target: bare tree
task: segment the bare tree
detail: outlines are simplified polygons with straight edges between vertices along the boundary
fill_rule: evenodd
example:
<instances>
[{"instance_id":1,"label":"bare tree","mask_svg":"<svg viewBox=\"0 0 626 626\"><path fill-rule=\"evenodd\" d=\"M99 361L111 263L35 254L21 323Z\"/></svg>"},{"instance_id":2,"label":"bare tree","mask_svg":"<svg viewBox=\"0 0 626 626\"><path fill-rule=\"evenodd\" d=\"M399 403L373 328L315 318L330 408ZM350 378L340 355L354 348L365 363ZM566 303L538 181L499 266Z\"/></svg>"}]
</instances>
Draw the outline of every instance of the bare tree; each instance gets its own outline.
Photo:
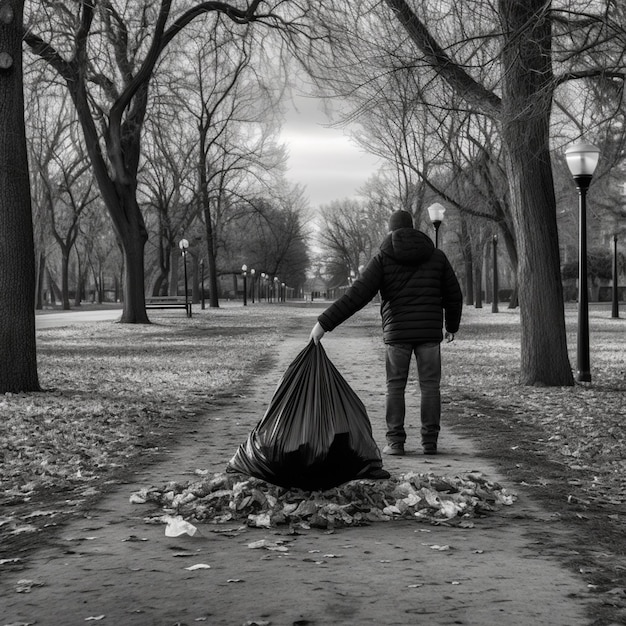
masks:
<instances>
[{"instance_id":1,"label":"bare tree","mask_svg":"<svg viewBox=\"0 0 626 626\"><path fill-rule=\"evenodd\" d=\"M305 228L306 205L301 188L283 188L279 187L272 197L258 198L253 201L255 211L244 211L235 219L230 222L226 230L228 258L231 264L240 267L244 262L250 269L254 267L258 274L263 272L293 288L301 286L304 282L309 263L308 242L308 234Z\"/></svg>"},{"instance_id":2,"label":"bare tree","mask_svg":"<svg viewBox=\"0 0 626 626\"><path fill-rule=\"evenodd\" d=\"M321 226L317 239L326 259L325 272L332 286L343 285L347 284L348 278L358 276L360 267L372 257L376 247L381 242L371 237L373 223L367 216L365 203L352 199L337 200L321 208L320 214Z\"/></svg>"},{"instance_id":3,"label":"bare tree","mask_svg":"<svg viewBox=\"0 0 626 626\"><path fill-rule=\"evenodd\" d=\"M262 45L252 37L253 31L249 26L246 31L238 35L228 30L215 31L207 39L206 28L199 29L187 42L185 56L189 60L185 83L187 87L178 91L179 101L196 128L197 188L199 215L204 225L209 275L209 300L211 308L219 306L217 280L219 272L218 255L224 243L223 236L229 221L239 217L240 212L254 211L253 198L264 192L267 177L282 173L285 156L284 150L276 144L277 128L275 121L278 110L282 82L280 77L259 74L257 66L270 67L263 58L264 52Z\"/></svg>"},{"instance_id":4,"label":"bare tree","mask_svg":"<svg viewBox=\"0 0 626 626\"><path fill-rule=\"evenodd\" d=\"M106 211L96 205L100 202L98 198L81 217L80 224L80 236L77 242L77 256L82 260L81 264L85 269L85 277L87 274L87 270L91 273L94 290L94 301L101 305L106 299L107 277L109 285L114 285L120 266L120 260L119 249Z\"/></svg>"},{"instance_id":5,"label":"bare tree","mask_svg":"<svg viewBox=\"0 0 626 626\"><path fill-rule=\"evenodd\" d=\"M47 89L49 79L44 67L42 71L34 71L25 66L24 91L27 102L25 109L25 120L30 169L30 174L35 243L37 279L36 294L36 309L43 309L43 296L47 261L56 245L50 234L50 191L49 178L46 174L50 169L59 137L67 127L68 121L59 112L63 98L58 98ZM35 84L40 88L36 91L29 86ZM46 97L40 97L44 93Z\"/></svg>"},{"instance_id":6,"label":"bare tree","mask_svg":"<svg viewBox=\"0 0 626 626\"><path fill-rule=\"evenodd\" d=\"M156 8L150 2L116 3L110 0L82 0L78 2L44 3L34 10L24 34L24 39L32 51L53 67L65 83L77 111L97 183L124 252L125 281L124 286L124 308L121 321L127 323L149 323L145 308L144 281L144 248L147 238L145 223L136 197L137 177L141 153L141 136L148 104L150 84L157 62L172 40L189 24L202 14L214 13L218 29L220 15L239 25L261 20L277 23L277 19L261 0L253 0L240 9L235 3L215 2L195 2L172 19L172 0L161 0Z\"/></svg>"},{"instance_id":7,"label":"bare tree","mask_svg":"<svg viewBox=\"0 0 626 626\"><path fill-rule=\"evenodd\" d=\"M143 165L138 190L140 202L144 210L149 237L148 246L156 251L146 257L146 273L149 277L154 267L155 274L150 291L154 295L176 295L177 286L179 248L178 241L184 234L197 215L197 201L195 179L194 155L197 149L196 132L173 103L171 98L161 97L160 92L150 118L147 122Z\"/></svg>"},{"instance_id":8,"label":"bare tree","mask_svg":"<svg viewBox=\"0 0 626 626\"><path fill-rule=\"evenodd\" d=\"M62 308L66 310L70 310L69 293L69 269L70 257L80 233L80 221L82 213L97 199L87 156L81 148L81 141L77 134L78 128L70 125L67 133L60 137L53 153L53 158L47 165L47 170L40 173L48 189L48 205L50 230L60 250L62 259L61 282ZM78 278L76 282L76 303L80 305L81 287L81 271L78 263Z\"/></svg>"}]
</instances>

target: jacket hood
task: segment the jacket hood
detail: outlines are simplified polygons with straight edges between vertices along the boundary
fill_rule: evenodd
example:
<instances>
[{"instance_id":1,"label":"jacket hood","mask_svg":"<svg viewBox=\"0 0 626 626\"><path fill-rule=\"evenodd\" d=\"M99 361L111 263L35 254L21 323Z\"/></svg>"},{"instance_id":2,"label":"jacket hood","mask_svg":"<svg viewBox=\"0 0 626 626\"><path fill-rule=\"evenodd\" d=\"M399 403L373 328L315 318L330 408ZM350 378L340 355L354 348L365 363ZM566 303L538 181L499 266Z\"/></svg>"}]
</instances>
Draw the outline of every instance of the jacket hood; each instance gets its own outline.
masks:
<instances>
[{"instance_id":1,"label":"jacket hood","mask_svg":"<svg viewBox=\"0 0 626 626\"><path fill-rule=\"evenodd\" d=\"M431 239L424 233L412 228L401 228L390 233L383 241L380 247L382 253L392 258L401 265L418 266L428 260L433 254L435 247Z\"/></svg>"}]
</instances>

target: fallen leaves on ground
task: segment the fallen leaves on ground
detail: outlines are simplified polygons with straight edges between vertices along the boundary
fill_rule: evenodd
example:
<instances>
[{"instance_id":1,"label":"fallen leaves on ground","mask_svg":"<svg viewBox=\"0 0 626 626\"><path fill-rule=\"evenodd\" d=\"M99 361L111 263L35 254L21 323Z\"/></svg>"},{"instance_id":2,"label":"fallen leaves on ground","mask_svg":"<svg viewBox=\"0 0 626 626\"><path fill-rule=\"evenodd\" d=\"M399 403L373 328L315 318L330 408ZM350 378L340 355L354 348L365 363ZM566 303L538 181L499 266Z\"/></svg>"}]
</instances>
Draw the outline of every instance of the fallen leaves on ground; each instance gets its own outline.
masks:
<instances>
[{"instance_id":1,"label":"fallen leaves on ground","mask_svg":"<svg viewBox=\"0 0 626 626\"><path fill-rule=\"evenodd\" d=\"M33 544L32 537L44 528L56 525L116 482L119 473L159 452L189 418L207 411L208 402L237 386L273 345L279 324L285 324L278 310L248 311L243 317L238 310L225 308L189 319L167 312L153 318L159 322L151 325L124 325L113 323L89 323L38 331L38 365L40 381L44 391L37 393L7 393L0 396L0 553L12 557L16 545ZM257 331L262 319L263 333Z\"/></svg>"},{"instance_id":2,"label":"fallen leaves on ground","mask_svg":"<svg viewBox=\"0 0 626 626\"><path fill-rule=\"evenodd\" d=\"M445 347L448 351L444 368L444 395L450 403L450 412L459 415L462 423L479 442L489 434L488 421L500 420L505 430L518 434L520 453L533 452L563 466L563 471L569 473L571 486L578 493L574 496L606 506L618 506L623 514L626 503L626 488L623 478L626 471L626 439L624 425L626 410L626 324L624 319L611 319L607 309L591 312L590 352L592 383L563 387L526 386L519 384L519 346L520 340L519 311L506 310L494 316L469 309L465 312L466 326L459 334L460 341ZM569 309L566 316L570 354L575 355L576 338L574 310ZM539 484L543 478L538 475L528 486ZM563 501L572 494L562 493Z\"/></svg>"},{"instance_id":3,"label":"fallen leaves on ground","mask_svg":"<svg viewBox=\"0 0 626 626\"><path fill-rule=\"evenodd\" d=\"M131 494L130 501L134 503L156 503L164 509L166 516L157 516L156 521L171 523L172 515L197 522L223 523L241 521L252 527L269 528L284 525L305 528L332 528L367 524L373 522L400 519L414 519L434 523L451 522L483 515L514 503L516 496L477 472L459 476L442 476L429 473L406 473L381 481L362 479L350 481L338 487L324 491L308 491L278 487L262 480L235 473L216 473L202 480L183 483L171 482L159 488L146 488Z\"/></svg>"}]
</instances>

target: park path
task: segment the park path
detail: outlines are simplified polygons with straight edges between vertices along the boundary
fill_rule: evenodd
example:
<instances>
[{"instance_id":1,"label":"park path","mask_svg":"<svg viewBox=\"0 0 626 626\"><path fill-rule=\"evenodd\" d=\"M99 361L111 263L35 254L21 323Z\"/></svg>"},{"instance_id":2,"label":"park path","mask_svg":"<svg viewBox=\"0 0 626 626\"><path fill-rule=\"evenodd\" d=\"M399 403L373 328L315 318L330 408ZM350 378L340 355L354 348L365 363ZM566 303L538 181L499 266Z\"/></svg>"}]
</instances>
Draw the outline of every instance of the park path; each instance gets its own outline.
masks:
<instances>
[{"instance_id":1,"label":"park path","mask_svg":"<svg viewBox=\"0 0 626 626\"><path fill-rule=\"evenodd\" d=\"M6 573L0 585L0 625L70 626L94 622L119 626L217 625L380 625L443 624L535 626L575 626L591 623L586 613L586 583L561 567L556 559L541 552L548 534L566 533L521 492L515 505L475 522L475 528L455 528L403 521L327 531L313 529L291 536L286 529L257 529L201 525L195 537L166 538L163 525L147 524L143 518L154 511L147 505L131 505L128 496L143 487L191 479L196 468L219 473L263 413L283 371L307 342L309 326L299 334L287 336L278 346L272 367L232 395L207 401L206 411L190 423L188 436L165 452L162 459L130 477L83 515L60 528L51 544L29 557L22 571ZM381 342L374 326L361 324L357 316L323 339L327 354L365 403L380 447L384 442L384 364ZM445 427L445 411L454 409L444 401L444 424L438 457L422 456L417 419L410 420L406 457L384 458L386 468L393 473L410 471L457 474L475 470L508 486L496 469L477 455L470 440L457 437ZM284 542L287 552L251 549L249 544L261 539ZM29 593L17 592L19 580L31 580ZM417 400L411 400L408 408L416 416ZM197 563L211 568L186 570ZM446 551L432 546L450 546Z\"/></svg>"}]
</instances>

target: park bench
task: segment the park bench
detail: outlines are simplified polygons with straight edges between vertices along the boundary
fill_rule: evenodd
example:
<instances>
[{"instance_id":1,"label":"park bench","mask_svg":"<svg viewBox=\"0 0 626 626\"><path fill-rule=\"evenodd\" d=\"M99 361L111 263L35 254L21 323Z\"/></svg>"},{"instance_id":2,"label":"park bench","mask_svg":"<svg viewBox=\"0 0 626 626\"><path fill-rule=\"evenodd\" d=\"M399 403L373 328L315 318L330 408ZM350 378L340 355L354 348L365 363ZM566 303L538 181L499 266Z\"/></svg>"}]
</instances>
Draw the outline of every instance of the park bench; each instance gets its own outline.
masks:
<instances>
[{"instance_id":1,"label":"park bench","mask_svg":"<svg viewBox=\"0 0 626 626\"><path fill-rule=\"evenodd\" d=\"M147 297L145 303L146 309L159 309L180 308L186 310L187 317L192 317L192 304L185 296L153 296L151 297Z\"/></svg>"}]
</instances>

